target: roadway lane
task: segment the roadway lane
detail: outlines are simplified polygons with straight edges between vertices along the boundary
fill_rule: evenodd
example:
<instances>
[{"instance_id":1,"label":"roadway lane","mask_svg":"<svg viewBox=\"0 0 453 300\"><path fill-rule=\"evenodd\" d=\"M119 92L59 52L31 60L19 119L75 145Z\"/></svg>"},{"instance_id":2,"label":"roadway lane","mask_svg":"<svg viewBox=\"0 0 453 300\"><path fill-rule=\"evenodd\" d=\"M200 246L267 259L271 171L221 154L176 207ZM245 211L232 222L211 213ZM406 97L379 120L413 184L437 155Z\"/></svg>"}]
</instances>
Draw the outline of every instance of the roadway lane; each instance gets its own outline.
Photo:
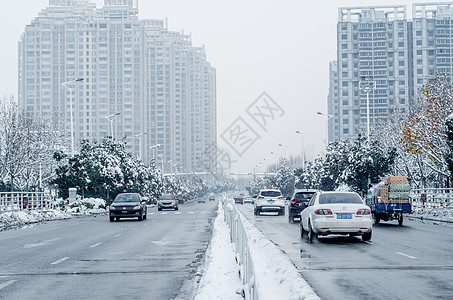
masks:
<instances>
[{"instance_id":1,"label":"roadway lane","mask_svg":"<svg viewBox=\"0 0 453 300\"><path fill-rule=\"evenodd\" d=\"M309 244L306 237L301 240L299 230L299 223L289 223L287 216L266 215L260 216L253 216L253 205L237 205L242 213L264 234L287 254L302 275L322 299L326 300L333 299L453 299L453 253L450 248L453 243L453 227L420 222L406 218L402 227L398 226L396 221L392 222L383 222L373 228L373 235L370 242L362 242L360 238L339 236L321 237Z\"/></svg>"},{"instance_id":2,"label":"roadway lane","mask_svg":"<svg viewBox=\"0 0 453 300\"><path fill-rule=\"evenodd\" d=\"M148 207L148 220L140 221L126 219L110 223L107 216L86 217L50 222L38 225L32 228L0 232L0 299L174 299L179 293L185 282L190 282L201 263L210 240L217 207L214 202L190 203L181 205L178 211L166 211L158 212L156 208Z\"/></svg>"}]
</instances>

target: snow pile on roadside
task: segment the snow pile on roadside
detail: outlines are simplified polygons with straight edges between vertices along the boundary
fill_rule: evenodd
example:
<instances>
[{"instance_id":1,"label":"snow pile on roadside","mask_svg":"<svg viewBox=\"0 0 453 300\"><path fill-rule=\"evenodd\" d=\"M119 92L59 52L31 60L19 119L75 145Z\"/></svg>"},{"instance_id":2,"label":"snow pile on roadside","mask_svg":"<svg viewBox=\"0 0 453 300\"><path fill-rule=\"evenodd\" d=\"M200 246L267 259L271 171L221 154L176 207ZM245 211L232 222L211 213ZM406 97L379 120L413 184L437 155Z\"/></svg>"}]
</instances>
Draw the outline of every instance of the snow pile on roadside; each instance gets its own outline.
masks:
<instances>
[{"instance_id":1,"label":"snow pile on roadside","mask_svg":"<svg viewBox=\"0 0 453 300\"><path fill-rule=\"evenodd\" d=\"M453 211L452 209L442 208L429 208L431 209L425 208L426 209L418 208L417 208L413 210L413 211L410 215L410 216L427 219L432 220L442 221L449 222L453 222Z\"/></svg>"},{"instance_id":2,"label":"snow pile on roadside","mask_svg":"<svg viewBox=\"0 0 453 300\"><path fill-rule=\"evenodd\" d=\"M17 227L29 224L36 223L44 221L66 219L71 218L71 214L58 210L34 211L29 211L26 210L22 211L15 211L0 213L0 230L1 230L13 227Z\"/></svg>"},{"instance_id":3,"label":"snow pile on roadside","mask_svg":"<svg viewBox=\"0 0 453 300\"><path fill-rule=\"evenodd\" d=\"M68 204L72 207L66 210L75 215L85 215L100 214L104 214L107 212L106 207L106 201L102 199L96 198L85 198Z\"/></svg>"},{"instance_id":4,"label":"snow pile on roadside","mask_svg":"<svg viewBox=\"0 0 453 300\"><path fill-rule=\"evenodd\" d=\"M218 214L214 222L213 233L211 241L206 253L205 262L205 269L199 284L197 293L195 297L196 300L225 299L244 299L238 292L242 290L242 283L239 277L239 267L236 262L234 245L230 242L229 235L229 229L224 219L223 205L219 204Z\"/></svg>"},{"instance_id":5,"label":"snow pile on roadside","mask_svg":"<svg viewBox=\"0 0 453 300\"><path fill-rule=\"evenodd\" d=\"M242 215L241 218L249 240L250 254L252 258L254 266L255 280L257 283L260 300L269 299L320 299L306 281L304 280L290 260L280 249L267 238L253 225Z\"/></svg>"}]
</instances>

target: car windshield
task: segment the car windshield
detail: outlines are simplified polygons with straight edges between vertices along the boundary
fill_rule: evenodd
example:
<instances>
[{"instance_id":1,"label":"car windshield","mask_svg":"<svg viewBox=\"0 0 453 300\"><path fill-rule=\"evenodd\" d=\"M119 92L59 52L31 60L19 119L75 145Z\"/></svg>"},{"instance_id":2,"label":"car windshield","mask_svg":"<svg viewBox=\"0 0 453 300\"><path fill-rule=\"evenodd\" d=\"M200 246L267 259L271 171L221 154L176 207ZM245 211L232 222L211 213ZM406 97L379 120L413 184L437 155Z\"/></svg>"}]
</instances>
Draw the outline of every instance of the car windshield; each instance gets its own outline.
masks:
<instances>
[{"instance_id":1,"label":"car windshield","mask_svg":"<svg viewBox=\"0 0 453 300\"><path fill-rule=\"evenodd\" d=\"M261 196L268 197L277 197L281 196L281 192L279 191L262 191L261 194Z\"/></svg>"},{"instance_id":2,"label":"car windshield","mask_svg":"<svg viewBox=\"0 0 453 300\"><path fill-rule=\"evenodd\" d=\"M135 194L119 194L116 198L114 202L139 202L139 196Z\"/></svg>"},{"instance_id":3,"label":"car windshield","mask_svg":"<svg viewBox=\"0 0 453 300\"><path fill-rule=\"evenodd\" d=\"M321 194L319 198L319 204L336 203L346 203L363 204L362 200L359 196L355 194L345 193L330 193L328 194Z\"/></svg>"},{"instance_id":4,"label":"car windshield","mask_svg":"<svg viewBox=\"0 0 453 300\"><path fill-rule=\"evenodd\" d=\"M173 200L176 198L172 195L162 195L160 198L160 200Z\"/></svg>"},{"instance_id":5,"label":"car windshield","mask_svg":"<svg viewBox=\"0 0 453 300\"><path fill-rule=\"evenodd\" d=\"M302 192L300 193L296 193L294 197L294 199L301 200L308 200L312 198L312 196L316 193L312 192L308 193L309 192Z\"/></svg>"}]
</instances>

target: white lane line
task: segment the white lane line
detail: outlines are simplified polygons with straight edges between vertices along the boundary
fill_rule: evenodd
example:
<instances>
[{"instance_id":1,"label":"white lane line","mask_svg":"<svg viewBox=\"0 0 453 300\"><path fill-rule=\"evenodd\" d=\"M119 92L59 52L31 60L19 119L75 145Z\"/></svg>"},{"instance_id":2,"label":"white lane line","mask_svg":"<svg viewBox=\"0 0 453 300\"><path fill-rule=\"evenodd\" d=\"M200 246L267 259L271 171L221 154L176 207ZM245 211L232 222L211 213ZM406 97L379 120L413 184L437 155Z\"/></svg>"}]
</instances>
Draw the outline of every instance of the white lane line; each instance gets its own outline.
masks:
<instances>
[{"instance_id":1,"label":"white lane line","mask_svg":"<svg viewBox=\"0 0 453 300\"><path fill-rule=\"evenodd\" d=\"M36 243L29 244L25 244L24 247L24 249L37 247L49 245L54 244L52 243L59 240L62 238L56 238L54 239L53 239Z\"/></svg>"},{"instance_id":2,"label":"white lane line","mask_svg":"<svg viewBox=\"0 0 453 300\"><path fill-rule=\"evenodd\" d=\"M175 212L176 216L177 215L181 214L181 212Z\"/></svg>"},{"instance_id":3,"label":"white lane line","mask_svg":"<svg viewBox=\"0 0 453 300\"><path fill-rule=\"evenodd\" d=\"M204 211L201 211L201 214L206 214L208 212Z\"/></svg>"},{"instance_id":4,"label":"white lane line","mask_svg":"<svg viewBox=\"0 0 453 300\"><path fill-rule=\"evenodd\" d=\"M0 284L0 290L1 290L6 287L12 284L18 280L11 280L9 281L8 281L4 283Z\"/></svg>"},{"instance_id":5,"label":"white lane line","mask_svg":"<svg viewBox=\"0 0 453 300\"><path fill-rule=\"evenodd\" d=\"M165 212L162 212L161 215L167 215L169 213Z\"/></svg>"},{"instance_id":6,"label":"white lane line","mask_svg":"<svg viewBox=\"0 0 453 300\"><path fill-rule=\"evenodd\" d=\"M114 236L115 238L118 237L122 236L124 234L118 234Z\"/></svg>"},{"instance_id":7,"label":"white lane line","mask_svg":"<svg viewBox=\"0 0 453 300\"><path fill-rule=\"evenodd\" d=\"M133 228L129 229L132 231L138 229L135 227Z\"/></svg>"},{"instance_id":8,"label":"white lane line","mask_svg":"<svg viewBox=\"0 0 453 300\"><path fill-rule=\"evenodd\" d=\"M90 246L90 248L94 248L97 247L103 243L97 243L95 244Z\"/></svg>"},{"instance_id":9,"label":"white lane line","mask_svg":"<svg viewBox=\"0 0 453 300\"><path fill-rule=\"evenodd\" d=\"M152 215L156 214L154 213L149 212L149 213L146 214Z\"/></svg>"},{"instance_id":10,"label":"white lane line","mask_svg":"<svg viewBox=\"0 0 453 300\"><path fill-rule=\"evenodd\" d=\"M402 256L413 259L417 259L418 258L404 253L398 252L395 253L401 255L402 255Z\"/></svg>"},{"instance_id":11,"label":"white lane line","mask_svg":"<svg viewBox=\"0 0 453 300\"><path fill-rule=\"evenodd\" d=\"M194 214L194 212L188 212L188 214Z\"/></svg>"},{"instance_id":12,"label":"white lane line","mask_svg":"<svg viewBox=\"0 0 453 300\"><path fill-rule=\"evenodd\" d=\"M69 259L69 257L66 257L62 258L56 261L51 263L53 265L55 265L65 261L68 259Z\"/></svg>"}]
</instances>

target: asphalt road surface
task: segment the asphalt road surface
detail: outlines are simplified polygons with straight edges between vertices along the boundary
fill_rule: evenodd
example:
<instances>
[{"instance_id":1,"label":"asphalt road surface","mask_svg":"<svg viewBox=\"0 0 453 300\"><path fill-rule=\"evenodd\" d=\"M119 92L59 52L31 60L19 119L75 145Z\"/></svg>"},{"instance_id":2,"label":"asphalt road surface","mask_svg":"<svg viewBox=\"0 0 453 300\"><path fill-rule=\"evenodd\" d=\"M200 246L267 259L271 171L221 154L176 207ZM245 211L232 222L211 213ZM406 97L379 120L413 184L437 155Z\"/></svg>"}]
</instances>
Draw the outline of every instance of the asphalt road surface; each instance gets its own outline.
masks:
<instances>
[{"instance_id":1,"label":"asphalt road surface","mask_svg":"<svg viewBox=\"0 0 453 300\"><path fill-rule=\"evenodd\" d=\"M245 216L265 235L285 252L306 280L323 300L340 299L453 299L453 227L431 222L425 223L415 219L405 218L403 226L398 226L397 221L383 222L373 228L373 235L370 242L363 242L360 237L338 236L319 237L310 244L306 237L300 239L299 223L289 223L287 216L270 215L253 216L253 204L236 205Z\"/></svg>"},{"instance_id":2,"label":"asphalt road surface","mask_svg":"<svg viewBox=\"0 0 453 300\"><path fill-rule=\"evenodd\" d=\"M210 240L217 207L215 202L206 201L206 203L190 203L181 205L178 211L168 210L158 212L156 207L149 207L147 220L126 219L109 223L108 216L84 217L58 221L52 221L29 228L0 232L0 299L174 299L181 291L182 286L187 286L183 292L190 292L187 288L194 279L195 274L201 263Z\"/></svg>"}]
</instances>

